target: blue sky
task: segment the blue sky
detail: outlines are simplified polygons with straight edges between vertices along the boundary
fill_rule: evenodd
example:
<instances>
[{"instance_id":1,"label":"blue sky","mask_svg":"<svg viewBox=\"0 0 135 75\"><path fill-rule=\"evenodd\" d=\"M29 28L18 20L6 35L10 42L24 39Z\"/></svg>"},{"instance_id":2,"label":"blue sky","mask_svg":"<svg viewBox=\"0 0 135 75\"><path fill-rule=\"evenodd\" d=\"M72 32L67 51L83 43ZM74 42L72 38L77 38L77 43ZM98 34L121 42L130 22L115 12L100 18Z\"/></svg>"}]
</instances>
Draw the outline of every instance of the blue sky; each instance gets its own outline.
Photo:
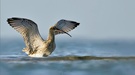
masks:
<instances>
[{"instance_id":1,"label":"blue sky","mask_svg":"<svg viewBox=\"0 0 135 75\"><path fill-rule=\"evenodd\" d=\"M79 22L80 22L80 26L79 26L74 30L68 33L70 33L74 38L78 38L97 39L131 39L135 40L135 0L1 0L1 23L0 21L1 28L0 26L1 33L1 37L4 38L6 37L11 38L21 38L21 35L12 28L7 24L6 19L12 17L21 17L28 18L36 22L38 25L39 30L43 38L46 38L48 34L48 30L50 26L54 25L58 20L63 19L73 20ZM66 35L60 35L56 37L66 38L70 38Z\"/></svg>"}]
</instances>

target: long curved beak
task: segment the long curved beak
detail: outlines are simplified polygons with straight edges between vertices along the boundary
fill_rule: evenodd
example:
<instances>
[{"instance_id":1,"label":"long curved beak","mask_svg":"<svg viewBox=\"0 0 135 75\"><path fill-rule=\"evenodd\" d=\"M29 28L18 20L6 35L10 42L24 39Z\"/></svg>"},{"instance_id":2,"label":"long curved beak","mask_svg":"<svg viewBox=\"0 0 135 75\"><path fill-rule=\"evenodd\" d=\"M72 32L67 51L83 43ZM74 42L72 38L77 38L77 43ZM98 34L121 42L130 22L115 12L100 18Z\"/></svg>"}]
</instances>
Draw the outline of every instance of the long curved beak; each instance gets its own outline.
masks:
<instances>
[{"instance_id":1,"label":"long curved beak","mask_svg":"<svg viewBox=\"0 0 135 75\"><path fill-rule=\"evenodd\" d=\"M59 30L63 32L71 37L73 37L68 33L55 27L54 28L53 26L54 30L56 30L54 29Z\"/></svg>"},{"instance_id":2,"label":"long curved beak","mask_svg":"<svg viewBox=\"0 0 135 75\"><path fill-rule=\"evenodd\" d=\"M71 37L72 37L70 34L62 30L61 31L63 32Z\"/></svg>"}]
</instances>

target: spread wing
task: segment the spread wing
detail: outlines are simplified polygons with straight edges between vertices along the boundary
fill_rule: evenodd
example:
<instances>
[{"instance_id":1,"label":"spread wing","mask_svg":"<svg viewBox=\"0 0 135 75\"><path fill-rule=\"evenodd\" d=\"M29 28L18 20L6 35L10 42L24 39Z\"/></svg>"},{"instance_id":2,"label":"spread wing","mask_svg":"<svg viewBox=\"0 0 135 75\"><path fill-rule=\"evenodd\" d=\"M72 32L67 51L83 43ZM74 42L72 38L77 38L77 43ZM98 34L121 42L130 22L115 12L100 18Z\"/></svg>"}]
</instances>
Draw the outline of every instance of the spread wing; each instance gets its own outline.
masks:
<instances>
[{"instance_id":1,"label":"spread wing","mask_svg":"<svg viewBox=\"0 0 135 75\"><path fill-rule=\"evenodd\" d=\"M20 18L14 17L12 18L8 18L7 21L10 26L11 26L23 36L26 46L26 47L30 48L34 49L33 48L38 46L39 42L42 42L43 40L40 35L38 29L37 24L31 20L23 18Z\"/></svg>"},{"instance_id":2,"label":"spread wing","mask_svg":"<svg viewBox=\"0 0 135 75\"><path fill-rule=\"evenodd\" d=\"M61 34L65 33L69 35L70 37L71 35L66 32L68 32L72 30L77 27L80 23L74 22L76 21L72 21L61 19L63 20L58 21L54 27L56 28L55 32L56 36L57 34Z\"/></svg>"}]
</instances>

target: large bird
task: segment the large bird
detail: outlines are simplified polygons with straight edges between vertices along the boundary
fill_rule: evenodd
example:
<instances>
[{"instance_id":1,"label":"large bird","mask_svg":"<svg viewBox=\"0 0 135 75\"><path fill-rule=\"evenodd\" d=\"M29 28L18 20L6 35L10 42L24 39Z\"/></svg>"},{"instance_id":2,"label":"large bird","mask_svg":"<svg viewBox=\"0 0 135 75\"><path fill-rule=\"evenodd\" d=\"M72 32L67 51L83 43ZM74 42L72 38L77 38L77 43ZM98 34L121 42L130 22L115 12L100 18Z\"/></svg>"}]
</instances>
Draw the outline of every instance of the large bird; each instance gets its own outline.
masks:
<instances>
[{"instance_id":1,"label":"large bird","mask_svg":"<svg viewBox=\"0 0 135 75\"><path fill-rule=\"evenodd\" d=\"M69 35L71 38L71 35L66 32L68 32L72 30L80 24L80 23L74 21L66 20L63 19L58 21L55 25L50 27L49 32L49 34L47 40L44 40L41 36L38 30L38 27L36 23L29 19L24 18L12 17L13 18L8 18L7 21L10 26L11 26L22 35L26 46L22 51L26 53L27 54L29 55L27 56L34 57L46 57L52 53L55 49L56 45L55 44L55 35L64 33Z\"/></svg>"}]
</instances>

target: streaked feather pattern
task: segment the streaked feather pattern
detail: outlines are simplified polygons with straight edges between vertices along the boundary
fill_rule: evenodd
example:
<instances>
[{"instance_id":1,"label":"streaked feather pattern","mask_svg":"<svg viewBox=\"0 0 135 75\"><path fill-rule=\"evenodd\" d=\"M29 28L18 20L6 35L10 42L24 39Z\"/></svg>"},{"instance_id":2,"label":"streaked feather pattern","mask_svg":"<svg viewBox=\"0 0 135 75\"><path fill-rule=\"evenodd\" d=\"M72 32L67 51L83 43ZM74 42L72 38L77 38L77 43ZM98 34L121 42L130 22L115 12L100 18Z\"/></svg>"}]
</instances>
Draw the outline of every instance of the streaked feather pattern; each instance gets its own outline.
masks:
<instances>
[{"instance_id":1,"label":"streaked feather pattern","mask_svg":"<svg viewBox=\"0 0 135 75\"><path fill-rule=\"evenodd\" d=\"M55 34L61 34L65 33L71 36L71 35L66 32L68 32L72 30L80 24L74 21L71 21L62 19L62 20L59 21L53 26L57 28L57 31L56 29Z\"/></svg>"},{"instance_id":2,"label":"streaked feather pattern","mask_svg":"<svg viewBox=\"0 0 135 75\"><path fill-rule=\"evenodd\" d=\"M54 50L55 48L55 41L54 39L56 38L54 38L56 34L60 34L65 33L69 35L70 37L71 35L66 32L68 32L72 30L80 24L74 21L65 20L63 19L57 22L54 26L50 27L49 32L49 39L46 40L42 39L38 30L38 27L36 23L29 19L24 18L12 17L13 18L8 18L7 20L8 24L21 34L23 36L25 44L26 44L26 49L25 47L23 51L27 53L25 54L27 54L32 57L41 57L50 55Z\"/></svg>"}]
</instances>

